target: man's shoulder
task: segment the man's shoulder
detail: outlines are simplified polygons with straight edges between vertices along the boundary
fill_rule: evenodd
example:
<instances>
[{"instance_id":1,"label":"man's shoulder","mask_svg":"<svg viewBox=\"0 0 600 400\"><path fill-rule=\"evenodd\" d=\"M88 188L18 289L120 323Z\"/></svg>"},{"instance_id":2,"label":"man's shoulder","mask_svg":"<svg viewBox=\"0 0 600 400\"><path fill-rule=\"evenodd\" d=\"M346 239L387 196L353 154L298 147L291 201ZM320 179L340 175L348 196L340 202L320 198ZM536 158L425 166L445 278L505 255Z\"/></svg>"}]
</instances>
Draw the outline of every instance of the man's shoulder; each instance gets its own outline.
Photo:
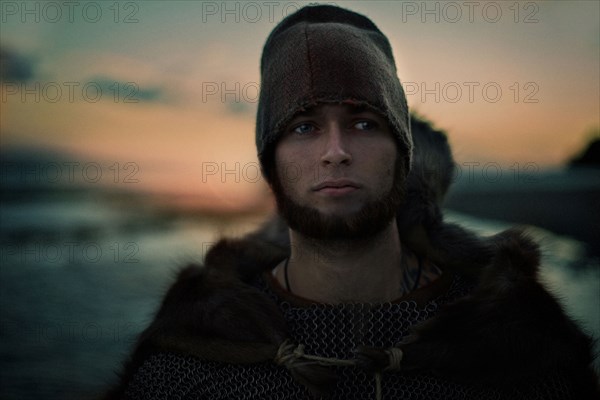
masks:
<instances>
[{"instance_id":1,"label":"man's shoulder","mask_svg":"<svg viewBox=\"0 0 600 400\"><path fill-rule=\"evenodd\" d=\"M280 244L274 240L270 240L258 232L255 234L251 234L241 238L225 238L216 243L207 253L205 259L205 267L210 269L225 272L246 282L266 270L272 268L289 254L289 244L285 245Z\"/></svg>"},{"instance_id":2,"label":"man's shoulder","mask_svg":"<svg viewBox=\"0 0 600 400\"><path fill-rule=\"evenodd\" d=\"M269 343L275 340L282 340L279 333L286 328L276 304L260 289L251 284L263 271L271 267L282 255L262 242L245 239L223 239L214 245L206 256L204 265L192 264L183 268L166 294L153 322L142 336L155 337L170 335L196 337L236 341Z\"/></svg>"},{"instance_id":3,"label":"man's shoulder","mask_svg":"<svg viewBox=\"0 0 600 400\"><path fill-rule=\"evenodd\" d=\"M185 319L193 315L196 320L199 313L203 314L217 304L221 307L227 304L233 304L245 301L248 304L259 305L262 293L253 284L262 273L271 269L288 254L284 249L270 242L249 236L242 238L223 238L213 245L207 253L203 263L194 263L188 264L179 269L175 278L164 296L160 307L156 315L156 319L167 318ZM192 313L183 313L182 309ZM174 323L177 321L168 321Z\"/></svg>"},{"instance_id":4,"label":"man's shoulder","mask_svg":"<svg viewBox=\"0 0 600 400\"><path fill-rule=\"evenodd\" d=\"M281 255L274 250L254 241L245 239L222 239L207 254L204 264L189 264L180 269L173 283L167 291L152 322L139 336L132 353L125 363L119 384L107 398L118 398L139 369L150 360L163 364L167 360L189 363L191 359L237 364L254 363L272 360L279 344L287 337L287 326L276 304L265 293L249 283ZM156 354L163 354L162 358L156 358ZM154 371L151 362L151 368L146 371ZM164 354L171 354L167 359Z\"/></svg>"},{"instance_id":5,"label":"man's shoulder","mask_svg":"<svg viewBox=\"0 0 600 400\"><path fill-rule=\"evenodd\" d=\"M468 274L474 283L473 289L468 295L448 304L433 318L417 328L412 342L403 347L404 353L403 366L405 370L432 370L441 375L458 379L509 385L562 371L580 381L589 389L592 375L592 341L565 312L557 299L544 287L539 278L540 254L537 244L521 230L510 229L485 240L489 252L483 261L477 262L467 259ZM458 258L444 266L451 269L460 264Z\"/></svg>"}]
</instances>

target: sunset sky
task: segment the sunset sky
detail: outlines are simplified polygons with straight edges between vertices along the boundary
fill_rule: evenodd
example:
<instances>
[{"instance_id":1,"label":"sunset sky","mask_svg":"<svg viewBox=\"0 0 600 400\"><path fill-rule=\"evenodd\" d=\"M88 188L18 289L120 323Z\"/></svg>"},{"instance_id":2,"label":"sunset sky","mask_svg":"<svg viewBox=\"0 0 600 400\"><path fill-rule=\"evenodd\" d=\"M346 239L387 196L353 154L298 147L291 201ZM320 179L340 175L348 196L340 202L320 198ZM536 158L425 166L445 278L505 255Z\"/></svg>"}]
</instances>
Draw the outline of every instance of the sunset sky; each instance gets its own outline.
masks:
<instances>
[{"instance_id":1,"label":"sunset sky","mask_svg":"<svg viewBox=\"0 0 600 400\"><path fill-rule=\"evenodd\" d=\"M278 21L301 6L303 2L203 2L199 1L95 2L14 2L6 1L1 4L2 93L0 123L2 148L40 147L68 152L106 167L134 163L138 167L136 188L188 196L189 201L231 209L250 206L263 199L266 189L258 179L254 141L254 125L259 83L259 59L264 40ZM590 139L590 133L600 125L600 3L596 1L476 2L448 2L336 1L340 5L369 16L390 39L410 108L448 132L457 162L497 162L505 168L533 162L542 169L560 166Z\"/></svg>"}]
</instances>

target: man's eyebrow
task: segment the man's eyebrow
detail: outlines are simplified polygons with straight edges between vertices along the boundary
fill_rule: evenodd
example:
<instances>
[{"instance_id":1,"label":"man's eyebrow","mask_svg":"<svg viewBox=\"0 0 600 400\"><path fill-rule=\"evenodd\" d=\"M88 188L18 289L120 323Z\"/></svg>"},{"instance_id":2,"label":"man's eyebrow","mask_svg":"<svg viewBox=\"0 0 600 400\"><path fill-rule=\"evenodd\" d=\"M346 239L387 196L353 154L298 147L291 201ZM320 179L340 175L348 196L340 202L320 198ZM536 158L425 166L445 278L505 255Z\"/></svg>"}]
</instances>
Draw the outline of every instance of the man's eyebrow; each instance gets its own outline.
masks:
<instances>
[{"instance_id":1,"label":"man's eyebrow","mask_svg":"<svg viewBox=\"0 0 600 400\"><path fill-rule=\"evenodd\" d=\"M314 107L307 110L303 111L302 111L296 114L296 117L300 116L307 117L313 116L315 115L322 114L322 110L318 108Z\"/></svg>"},{"instance_id":2,"label":"man's eyebrow","mask_svg":"<svg viewBox=\"0 0 600 400\"><path fill-rule=\"evenodd\" d=\"M359 106L348 106L349 113L352 114L359 114L365 112L372 112L372 110L368 107L366 105L363 105Z\"/></svg>"}]
</instances>

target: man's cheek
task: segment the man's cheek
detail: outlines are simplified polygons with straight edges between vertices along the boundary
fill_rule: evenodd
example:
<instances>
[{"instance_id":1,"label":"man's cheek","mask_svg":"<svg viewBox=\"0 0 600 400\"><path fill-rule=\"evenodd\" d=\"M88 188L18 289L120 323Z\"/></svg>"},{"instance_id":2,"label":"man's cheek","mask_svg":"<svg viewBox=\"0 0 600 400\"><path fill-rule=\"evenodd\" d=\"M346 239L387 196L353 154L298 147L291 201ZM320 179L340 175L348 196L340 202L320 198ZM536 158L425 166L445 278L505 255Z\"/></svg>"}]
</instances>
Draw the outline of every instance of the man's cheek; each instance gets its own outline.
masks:
<instances>
[{"instance_id":1,"label":"man's cheek","mask_svg":"<svg viewBox=\"0 0 600 400\"><path fill-rule=\"evenodd\" d=\"M298 185L301 180L302 176L302 170L300 166L296 163L288 163L283 166L280 172L280 177L282 185L287 188L293 187Z\"/></svg>"}]
</instances>

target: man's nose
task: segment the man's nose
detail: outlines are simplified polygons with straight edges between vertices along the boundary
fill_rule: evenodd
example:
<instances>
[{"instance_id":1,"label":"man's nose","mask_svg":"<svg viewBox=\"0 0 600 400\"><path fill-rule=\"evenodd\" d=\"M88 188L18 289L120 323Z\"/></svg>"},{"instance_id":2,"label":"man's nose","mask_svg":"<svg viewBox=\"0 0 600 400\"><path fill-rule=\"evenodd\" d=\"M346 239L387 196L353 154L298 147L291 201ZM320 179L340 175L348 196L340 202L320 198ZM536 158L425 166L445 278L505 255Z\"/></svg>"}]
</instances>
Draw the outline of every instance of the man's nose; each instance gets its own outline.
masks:
<instances>
[{"instance_id":1,"label":"man's nose","mask_svg":"<svg viewBox=\"0 0 600 400\"><path fill-rule=\"evenodd\" d=\"M352 161L352 157L348 149L347 139L344 134L342 128L337 124L331 124L328 128L325 137L325 148L321 158L321 162L326 165L331 164L350 164Z\"/></svg>"}]
</instances>

